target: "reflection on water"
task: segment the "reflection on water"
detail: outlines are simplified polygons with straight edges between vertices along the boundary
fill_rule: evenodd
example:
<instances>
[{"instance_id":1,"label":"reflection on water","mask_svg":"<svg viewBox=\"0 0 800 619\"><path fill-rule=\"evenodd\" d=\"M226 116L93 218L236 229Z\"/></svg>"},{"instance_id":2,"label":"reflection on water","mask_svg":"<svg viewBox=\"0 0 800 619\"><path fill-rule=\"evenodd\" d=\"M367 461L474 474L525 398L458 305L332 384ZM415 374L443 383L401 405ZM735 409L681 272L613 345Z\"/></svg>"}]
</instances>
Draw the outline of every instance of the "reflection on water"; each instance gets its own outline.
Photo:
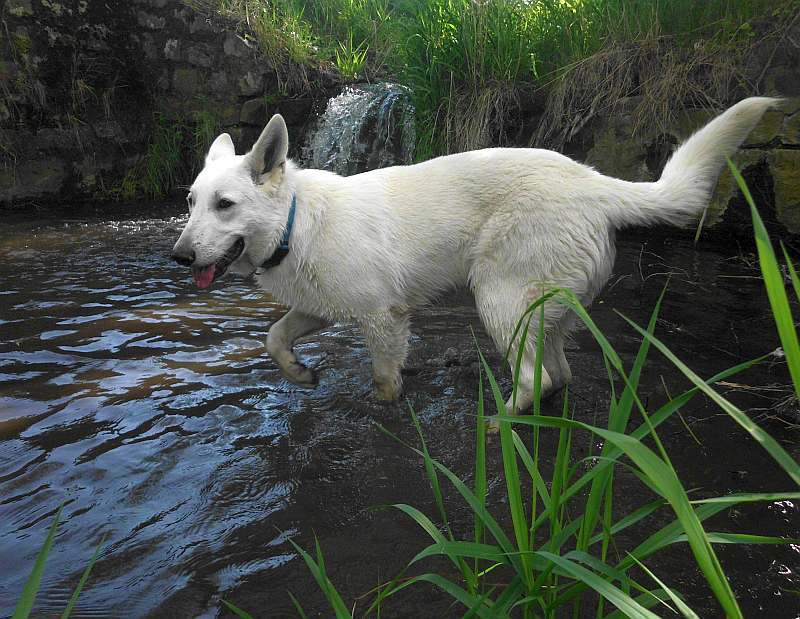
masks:
<instances>
[{"instance_id":1,"label":"reflection on water","mask_svg":"<svg viewBox=\"0 0 800 619\"><path fill-rule=\"evenodd\" d=\"M78 606L82 616L141 616L150 613L215 614L220 595L236 590L239 599L262 600L251 589L269 589L286 604L283 576L289 574L307 590L315 587L285 539L296 533L356 531L366 508L381 502L410 501L427 491L417 463L376 429L373 421L404 423L402 410L376 406L371 400L368 359L362 340L349 325L337 325L299 345L300 353L323 371L321 384L314 392L300 390L284 381L262 347L269 325L285 311L246 282L226 279L209 292L195 291L187 273L166 259L184 220L164 213L136 218L11 222L0 230L0 569L0 615L10 613L54 513L64 503L63 521L48 563L37 613L46 617L62 610L85 563L101 537L108 534L109 543ZM687 349L714 370L766 350L771 337L768 322L760 333L741 334L756 311L741 295L744 286L758 296L758 285L717 257L686 256L667 260L678 281L668 299L663 325L669 333L682 330ZM478 323L467 302L448 308L432 307L418 318L411 362L407 380L422 418L454 461L468 459L475 378L468 361L442 364L440 356L451 345L463 356L471 350L467 327ZM599 321L612 323L611 301L643 297L629 309L645 315L664 278L647 285L641 278L640 241L625 241L620 261L623 272L596 311ZM747 590L757 608L782 589L797 589L797 548L774 551L769 586ZM602 390L601 367L586 338L579 336L585 359L572 350L577 396L587 402ZM763 508L774 534L798 535L797 505L787 501ZM713 287L712 299L696 315L726 310L725 324L700 326L685 312L695 295L706 296ZM729 485L730 466L749 466L726 462L699 475ZM420 549L420 538L405 528L391 542L407 536L409 548ZM644 261L650 277L660 272L659 261L650 256ZM728 268L736 278L718 286L715 278ZM633 350L634 340L620 335L621 351ZM394 555L396 545L372 541ZM365 521L372 538L379 534Z\"/></svg>"}]
</instances>

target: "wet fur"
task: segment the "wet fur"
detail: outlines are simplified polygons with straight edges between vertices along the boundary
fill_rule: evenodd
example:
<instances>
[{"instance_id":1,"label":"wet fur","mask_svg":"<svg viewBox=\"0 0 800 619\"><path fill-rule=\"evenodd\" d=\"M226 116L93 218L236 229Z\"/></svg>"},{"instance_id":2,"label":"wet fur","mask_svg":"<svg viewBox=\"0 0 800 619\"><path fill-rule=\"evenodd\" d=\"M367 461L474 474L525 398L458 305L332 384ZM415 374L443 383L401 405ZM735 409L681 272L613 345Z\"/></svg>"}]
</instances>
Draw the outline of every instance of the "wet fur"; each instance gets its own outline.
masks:
<instances>
[{"instance_id":1,"label":"wet fur","mask_svg":"<svg viewBox=\"0 0 800 619\"><path fill-rule=\"evenodd\" d=\"M505 352L516 323L527 306L550 287L569 287L587 306L609 278L615 258L614 232L624 226L663 223L682 226L694 220L706 207L726 157L734 152L776 99L751 98L738 103L697 132L673 154L657 183L634 183L611 178L555 152L538 149L487 149L442 157L415 165L380 169L345 178L326 171L297 169L287 158L288 136L282 117L274 116L248 155L236 156L230 137L223 133L212 146L204 168L191 188L195 206L175 249L193 249L199 265L214 263L240 235L245 239L245 251L229 270L244 275L254 273L259 285L292 309L270 329L266 347L287 378L305 386L314 385L314 375L293 355L294 340L333 321L353 321L360 326L372 355L376 395L381 400L396 400L401 392L401 369L407 356L410 312L456 286L467 286L473 291L480 317L499 350ZM562 346L573 321L560 305L549 303L545 311L543 391L550 392L570 381L571 375ZM531 336L524 349L517 410L530 406L536 346ZM266 270L258 268L276 249L285 228L293 194L298 205L288 255L279 266ZM214 207L221 196L235 203L223 211Z\"/></svg>"}]
</instances>

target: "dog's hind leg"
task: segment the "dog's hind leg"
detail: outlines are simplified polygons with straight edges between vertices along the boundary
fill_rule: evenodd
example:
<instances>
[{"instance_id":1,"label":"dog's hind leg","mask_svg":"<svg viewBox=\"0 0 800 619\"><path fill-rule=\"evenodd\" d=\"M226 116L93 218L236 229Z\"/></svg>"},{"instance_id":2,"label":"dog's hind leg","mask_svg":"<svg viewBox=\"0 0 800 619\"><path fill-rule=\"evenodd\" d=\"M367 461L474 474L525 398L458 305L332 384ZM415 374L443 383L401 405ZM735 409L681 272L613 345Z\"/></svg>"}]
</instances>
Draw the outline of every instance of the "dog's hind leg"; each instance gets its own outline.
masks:
<instances>
[{"instance_id":1,"label":"dog's hind leg","mask_svg":"<svg viewBox=\"0 0 800 619\"><path fill-rule=\"evenodd\" d=\"M291 309L282 318L272 325L269 331L266 344L269 353L285 377L292 382L304 387L312 387L316 385L316 378L313 371L299 361L292 350L294 342L297 338L320 329L328 323L324 320L301 312L295 309Z\"/></svg>"},{"instance_id":2,"label":"dog's hind leg","mask_svg":"<svg viewBox=\"0 0 800 619\"><path fill-rule=\"evenodd\" d=\"M520 348L521 330L514 342L510 341L519 320L532 300L540 295L521 282L504 280L493 276L489 276L473 283L477 309L487 331L492 338L499 352L504 354L511 344L509 356L509 365L513 374ZM533 402L534 392L533 388L536 364L536 340L539 317L538 312L534 312L529 327L527 340L524 344L520 365L519 380L516 395L509 398L507 405L508 411L513 414L527 411ZM550 371L561 366L544 363L542 369L541 384L543 397L554 389ZM547 311L545 317L545 330L548 326ZM549 356L545 353L544 357L545 363Z\"/></svg>"},{"instance_id":3,"label":"dog's hind leg","mask_svg":"<svg viewBox=\"0 0 800 619\"><path fill-rule=\"evenodd\" d=\"M543 364L549 375L552 381L552 390L556 391L571 382L572 376L570 368L564 353L564 337L560 329L560 323L550 331L545 340L543 350Z\"/></svg>"},{"instance_id":4,"label":"dog's hind leg","mask_svg":"<svg viewBox=\"0 0 800 619\"><path fill-rule=\"evenodd\" d=\"M384 401L397 401L402 391L402 382L401 371L407 356L410 333L409 314L405 311L392 309L386 312L376 313L362 318L359 322L373 361L373 375L377 400Z\"/></svg>"}]
</instances>

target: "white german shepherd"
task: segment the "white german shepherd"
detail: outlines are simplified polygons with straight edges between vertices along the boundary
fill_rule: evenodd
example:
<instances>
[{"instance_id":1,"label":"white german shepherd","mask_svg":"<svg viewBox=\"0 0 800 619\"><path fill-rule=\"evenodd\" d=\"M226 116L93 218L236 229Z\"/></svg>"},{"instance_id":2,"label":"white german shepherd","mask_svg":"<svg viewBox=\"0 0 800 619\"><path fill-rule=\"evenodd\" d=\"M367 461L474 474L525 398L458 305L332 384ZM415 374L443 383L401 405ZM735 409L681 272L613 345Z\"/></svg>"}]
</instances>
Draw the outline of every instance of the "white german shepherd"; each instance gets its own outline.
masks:
<instances>
[{"instance_id":1,"label":"white german shepherd","mask_svg":"<svg viewBox=\"0 0 800 619\"><path fill-rule=\"evenodd\" d=\"M657 182L629 182L608 177L559 153L538 149L493 148L441 157L415 165L380 169L345 178L326 171L297 169L287 157L288 135L283 117L274 115L249 153L237 156L228 133L216 138L188 195L190 218L173 250L173 259L192 268L196 284L203 289L228 271L242 275L255 274L258 284L292 309L272 326L265 346L288 380L304 386L314 386L315 375L292 354L293 341L334 321L353 321L360 326L372 355L376 396L379 400L394 401L401 393L401 369L407 356L410 312L456 286L470 286L486 329L502 353L506 351L517 321L529 304L551 287L568 287L588 306L608 279L615 259L614 234L621 227L659 223L686 225L704 211L725 162L777 99L757 98L743 100L703 127L675 151ZM550 302L545 311L542 384L544 394L560 388L572 378L562 347L573 321L562 306ZM516 410L531 406L536 345L532 335L524 348Z\"/></svg>"}]
</instances>

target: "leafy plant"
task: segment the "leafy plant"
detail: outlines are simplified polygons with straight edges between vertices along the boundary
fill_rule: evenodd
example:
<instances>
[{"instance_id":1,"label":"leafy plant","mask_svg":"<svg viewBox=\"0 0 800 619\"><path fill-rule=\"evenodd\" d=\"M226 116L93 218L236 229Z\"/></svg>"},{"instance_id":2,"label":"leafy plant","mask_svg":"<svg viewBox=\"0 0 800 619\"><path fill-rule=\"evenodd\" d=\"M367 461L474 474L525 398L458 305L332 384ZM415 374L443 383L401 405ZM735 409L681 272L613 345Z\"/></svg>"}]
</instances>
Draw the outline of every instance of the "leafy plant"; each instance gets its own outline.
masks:
<instances>
[{"instance_id":1,"label":"leafy plant","mask_svg":"<svg viewBox=\"0 0 800 619\"><path fill-rule=\"evenodd\" d=\"M336 65L340 73L345 79L356 80L363 72L366 62L368 48L364 42L354 47L352 35L347 39L347 44L341 43L335 53L336 57Z\"/></svg>"}]
</instances>

